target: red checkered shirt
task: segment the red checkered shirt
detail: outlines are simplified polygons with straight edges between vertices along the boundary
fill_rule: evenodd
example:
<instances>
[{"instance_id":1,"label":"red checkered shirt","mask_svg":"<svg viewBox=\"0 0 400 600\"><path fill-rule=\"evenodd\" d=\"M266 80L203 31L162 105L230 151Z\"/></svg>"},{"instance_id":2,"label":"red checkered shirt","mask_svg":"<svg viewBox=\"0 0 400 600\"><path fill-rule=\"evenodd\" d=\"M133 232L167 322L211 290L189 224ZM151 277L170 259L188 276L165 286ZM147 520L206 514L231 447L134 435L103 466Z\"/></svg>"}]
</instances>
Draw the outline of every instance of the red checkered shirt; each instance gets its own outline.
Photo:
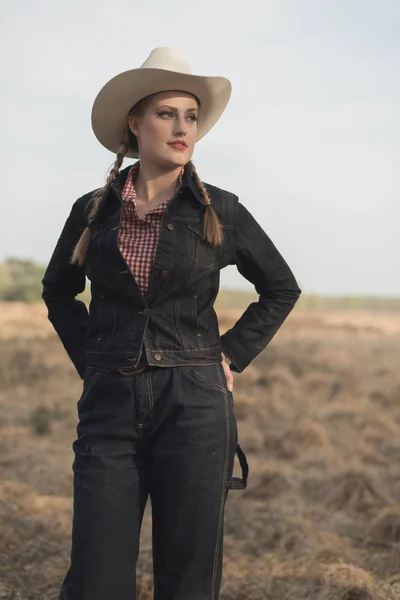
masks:
<instances>
[{"instance_id":1,"label":"red checkered shirt","mask_svg":"<svg viewBox=\"0 0 400 600\"><path fill-rule=\"evenodd\" d=\"M142 218L138 216L136 204L136 195L134 184L140 168L138 160L129 171L122 194L123 200L121 222L118 239L120 250L140 289L142 294L147 290L159 235L159 228L162 216L169 202L165 201L150 211ZM175 194L181 187L184 168L182 166Z\"/></svg>"}]
</instances>

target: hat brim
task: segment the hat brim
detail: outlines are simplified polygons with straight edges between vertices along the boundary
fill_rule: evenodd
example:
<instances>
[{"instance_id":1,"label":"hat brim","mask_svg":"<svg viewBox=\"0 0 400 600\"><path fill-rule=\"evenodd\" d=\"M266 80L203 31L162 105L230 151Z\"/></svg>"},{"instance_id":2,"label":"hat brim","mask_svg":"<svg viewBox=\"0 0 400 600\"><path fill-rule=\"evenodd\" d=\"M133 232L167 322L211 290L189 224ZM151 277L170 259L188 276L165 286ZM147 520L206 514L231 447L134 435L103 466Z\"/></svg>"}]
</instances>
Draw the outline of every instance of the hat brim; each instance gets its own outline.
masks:
<instances>
[{"instance_id":1,"label":"hat brim","mask_svg":"<svg viewBox=\"0 0 400 600\"><path fill-rule=\"evenodd\" d=\"M198 123L198 129L197 141L201 139L216 123L225 109L229 101L231 93L231 82L224 77L214 76L209 77L175 72L169 70L149 68L138 68L118 74L103 86L96 98L93 105L91 118L93 131L100 143L112 152L116 153L122 141L126 141L126 130L128 114L131 108L141 99L151 94L164 91L175 90L185 91L194 94L199 99L201 106ZM133 158L139 158L138 151L130 148L125 156Z\"/></svg>"}]
</instances>

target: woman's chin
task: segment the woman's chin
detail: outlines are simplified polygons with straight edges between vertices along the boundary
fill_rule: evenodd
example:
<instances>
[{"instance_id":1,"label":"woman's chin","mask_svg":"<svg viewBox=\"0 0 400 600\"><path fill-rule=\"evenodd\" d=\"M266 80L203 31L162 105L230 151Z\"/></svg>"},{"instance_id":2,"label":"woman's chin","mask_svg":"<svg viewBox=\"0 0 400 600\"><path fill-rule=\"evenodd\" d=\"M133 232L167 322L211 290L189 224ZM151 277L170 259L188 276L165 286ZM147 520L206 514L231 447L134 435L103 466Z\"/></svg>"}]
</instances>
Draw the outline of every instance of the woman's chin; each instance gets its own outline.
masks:
<instances>
[{"instance_id":1,"label":"woman's chin","mask_svg":"<svg viewBox=\"0 0 400 600\"><path fill-rule=\"evenodd\" d=\"M152 163L160 166L160 168L169 170L178 168L184 166L191 160L192 152L188 150L184 151L175 151L168 148L166 151L149 153L151 152L140 152L140 160L144 163Z\"/></svg>"},{"instance_id":2,"label":"woman's chin","mask_svg":"<svg viewBox=\"0 0 400 600\"><path fill-rule=\"evenodd\" d=\"M173 156L165 156L159 159L159 162L162 163L166 167L170 169L178 168L187 164L191 158L189 154L185 152L180 155L175 157Z\"/></svg>"}]
</instances>

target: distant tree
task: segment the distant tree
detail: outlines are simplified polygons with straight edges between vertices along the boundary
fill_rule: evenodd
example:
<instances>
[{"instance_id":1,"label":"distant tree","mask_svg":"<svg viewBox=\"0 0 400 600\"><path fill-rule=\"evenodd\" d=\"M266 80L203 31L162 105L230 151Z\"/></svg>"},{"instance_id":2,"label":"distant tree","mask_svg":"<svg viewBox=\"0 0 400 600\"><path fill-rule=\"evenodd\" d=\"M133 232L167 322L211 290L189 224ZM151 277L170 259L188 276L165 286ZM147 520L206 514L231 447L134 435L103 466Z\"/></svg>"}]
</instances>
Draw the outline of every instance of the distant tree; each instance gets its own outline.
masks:
<instances>
[{"instance_id":1,"label":"distant tree","mask_svg":"<svg viewBox=\"0 0 400 600\"><path fill-rule=\"evenodd\" d=\"M13 301L32 302L36 302L41 301L42 287L42 280L46 267L42 265L37 264L31 260L9 258L0 264L0 301L13 302ZM85 289L83 293L78 295L77 298L88 304L90 301L90 285L87 279Z\"/></svg>"},{"instance_id":2,"label":"distant tree","mask_svg":"<svg viewBox=\"0 0 400 600\"><path fill-rule=\"evenodd\" d=\"M30 260L25 260L10 258L0 264L0 299L3 301L19 301L32 302L40 299L42 287L41 282L44 272L44 268L36 264Z\"/></svg>"}]
</instances>

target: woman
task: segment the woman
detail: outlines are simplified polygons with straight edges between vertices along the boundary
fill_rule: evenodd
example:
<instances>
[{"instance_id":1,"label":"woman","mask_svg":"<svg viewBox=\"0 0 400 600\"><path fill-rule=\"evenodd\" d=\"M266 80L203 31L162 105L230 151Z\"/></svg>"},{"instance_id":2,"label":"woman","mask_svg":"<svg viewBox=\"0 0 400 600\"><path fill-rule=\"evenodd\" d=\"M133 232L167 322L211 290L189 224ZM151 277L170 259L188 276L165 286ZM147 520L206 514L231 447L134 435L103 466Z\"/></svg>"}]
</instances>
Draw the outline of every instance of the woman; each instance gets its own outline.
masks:
<instances>
[{"instance_id":1,"label":"woman","mask_svg":"<svg viewBox=\"0 0 400 600\"><path fill-rule=\"evenodd\" d=\"M232 372L241 372L264 349L290 312L301 292L291 271L265 232L234 194L201 182L191 161L195 143L211 129L224 111L231 93L230 81L222 77L202 77L191 74L185 58L174 48L156 48L141 67L115 76L98 94L92 110L92 127L101 144L118 155L105 187L80 197L72 207L43 279L43 298L48 308L48 315L83 381L83 392L78 402L78 438L73 442L74 502L71 563L58 596L63 600L133 600L136 596L135 572L143 512L150 494L153 532L154 599L158 600L215 600L219 597L222 569L224 508L229 489L246 488L248 470L245 456L239 447L233 403ZM233 327L220 337L214 304L218 290L220 269L234 263L242 275L254 284L260 299L250 304ZM86 276L92 281L90 310L74 297L84 290ZM231 477L236 451L242 468L242 478ZM124 156L141 159L120 172Z\"/></svg>"}]
</instances>

